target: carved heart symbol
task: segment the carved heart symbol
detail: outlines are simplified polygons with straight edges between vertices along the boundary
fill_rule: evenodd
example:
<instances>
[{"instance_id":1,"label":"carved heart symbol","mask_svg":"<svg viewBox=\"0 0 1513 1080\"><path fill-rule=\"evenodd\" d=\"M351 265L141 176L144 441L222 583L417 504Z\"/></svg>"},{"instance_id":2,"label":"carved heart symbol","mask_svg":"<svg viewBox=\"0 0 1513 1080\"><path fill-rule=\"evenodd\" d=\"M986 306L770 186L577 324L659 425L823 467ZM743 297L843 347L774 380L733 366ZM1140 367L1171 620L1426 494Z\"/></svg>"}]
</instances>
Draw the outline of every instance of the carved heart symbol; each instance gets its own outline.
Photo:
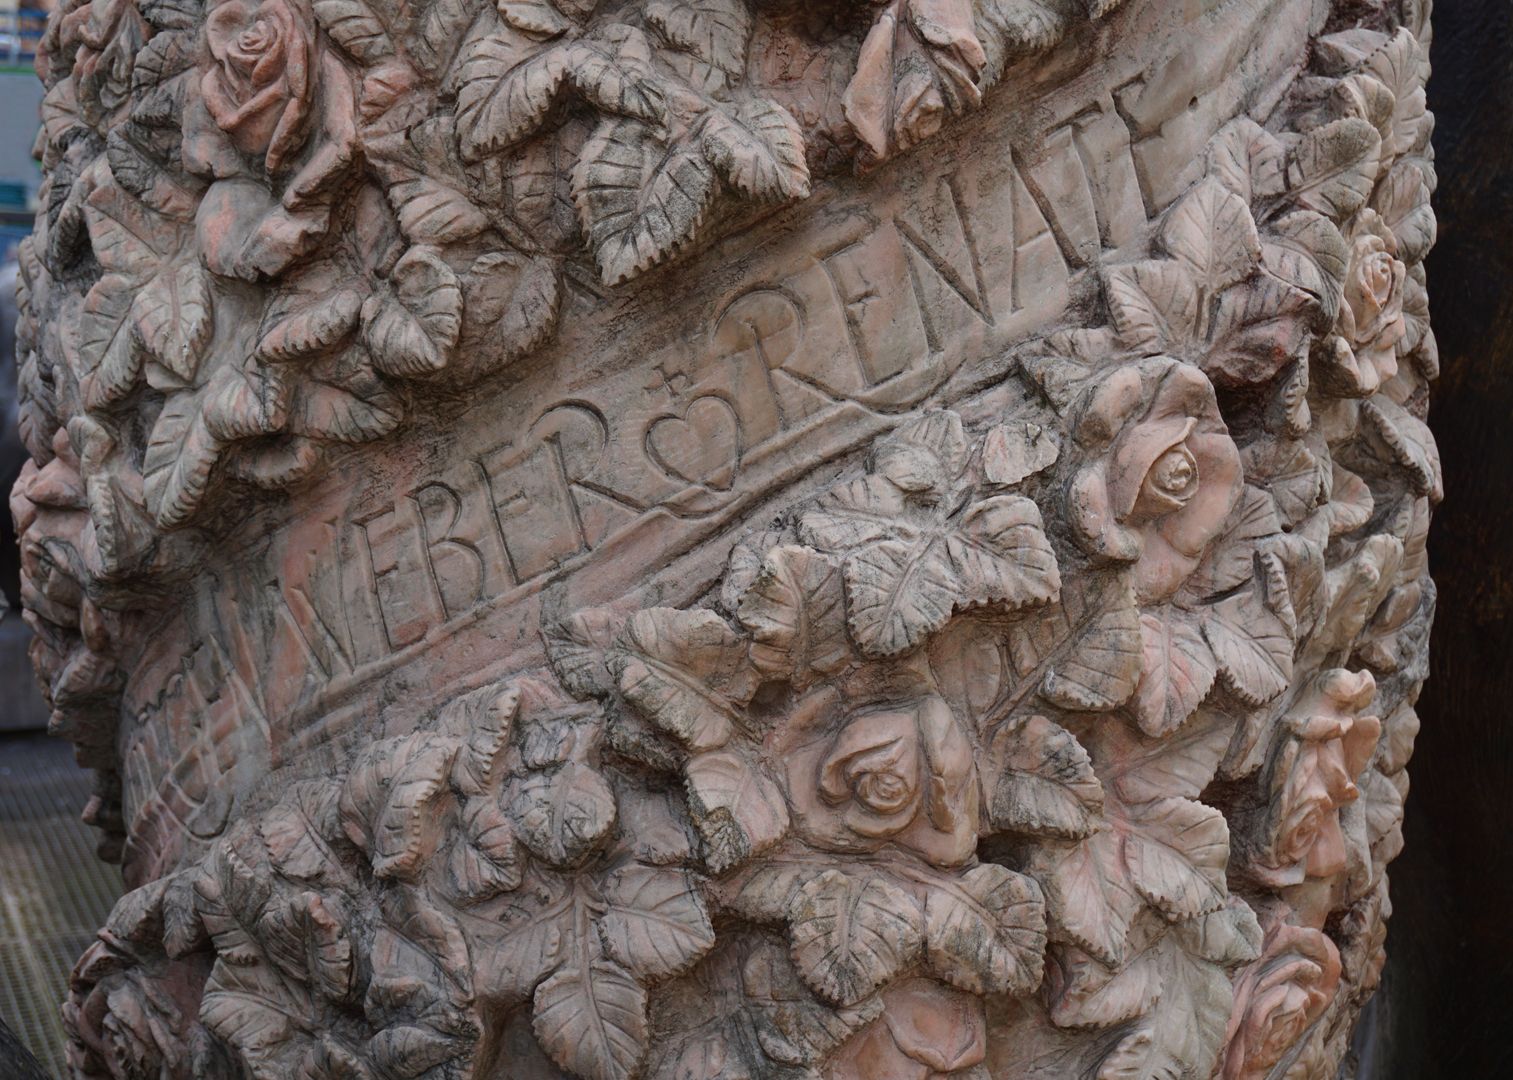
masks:
<instances>
[{"instance_id":1,"label":"carved heart symbol","mask_svg":"<svg viewBox=\"0 0 1513 1080\"><path fill-rule=\"evenodd\" d=\"M711 395L697 398L688 404L682 416L664 416L653 422L646 431L646 452L660 469L674 479L722 491L731 488L740 458L739 422L733 407L723 398Z\"/></svg>"}]
</instances>

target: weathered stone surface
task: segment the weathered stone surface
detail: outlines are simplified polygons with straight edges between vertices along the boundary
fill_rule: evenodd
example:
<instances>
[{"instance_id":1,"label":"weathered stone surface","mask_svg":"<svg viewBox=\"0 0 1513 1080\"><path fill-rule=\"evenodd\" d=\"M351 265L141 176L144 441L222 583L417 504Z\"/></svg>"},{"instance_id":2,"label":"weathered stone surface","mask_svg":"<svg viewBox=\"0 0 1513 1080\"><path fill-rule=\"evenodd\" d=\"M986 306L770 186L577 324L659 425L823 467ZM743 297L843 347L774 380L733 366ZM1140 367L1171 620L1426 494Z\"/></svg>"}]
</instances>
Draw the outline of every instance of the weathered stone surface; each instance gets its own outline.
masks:
<instances>
[{"instance_id":1,"label":"weathered stone surface","mask_svg":"<svg viewBox=\"0 0 1513 1080\"><path fill-rule=\"evenodd\" d=\"M918 0L811 8L730 0L588 3L348 0L92 0L55 16L43 60L47 210L24 250L23 434L35 459L15 494L36 653L56 721L101 779L89 812L132 887L77 968L66 1012L80 1076L649 1078L1240 1077L1332 1075L1377 978L1433 598L1423 539L1443 482L1424 414L1436 363L1421 260L1434 239L1425 3Z\"/></svg>"}]
</instances>

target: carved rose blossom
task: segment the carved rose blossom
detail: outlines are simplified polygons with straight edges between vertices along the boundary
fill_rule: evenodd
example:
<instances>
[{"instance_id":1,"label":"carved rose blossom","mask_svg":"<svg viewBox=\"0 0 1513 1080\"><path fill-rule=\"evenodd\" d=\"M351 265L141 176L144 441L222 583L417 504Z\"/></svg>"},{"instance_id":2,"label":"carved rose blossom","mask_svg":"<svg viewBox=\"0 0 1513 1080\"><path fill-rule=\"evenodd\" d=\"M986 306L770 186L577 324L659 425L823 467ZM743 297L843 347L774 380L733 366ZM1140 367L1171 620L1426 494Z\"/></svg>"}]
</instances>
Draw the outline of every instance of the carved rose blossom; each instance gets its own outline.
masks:
<instances>
[{"instance_id":1,"label":"carved rose blossom","mask_svg":"<svg viewBox=\"0 0 1513 1080\"><path fill-rule=\"evenodd\" d=\"M946 701L934 692L842 708L833 693L816 694L795 725L801 741L787 753L789 790L799 834L817 848L845 852L874 851L892 842L941 867L964 864L975 853L979 816L979 797L972 746Z\"/></svg>"},{"instance_id":2,"label":"carved rose blossom","mask_svg":"<svg viewBox=\"0 0 1513 1080\"><path fill-rule=\"evenodd\" d=\"M1378 717L1357 715L1373 700L1376 685L1370 673L1334 669L1321 676L1316 686L1293 707L1268 772L1270 796L1261 851L1252 870L1256 877L1273 886L1295 885L1307 878L1329 877L1345 868L1347 855L1339 814L1340 807L1360 797L1355 782L1375 749L1381 726Z\"/></svg>"},{"instance_id":3,"label":"carved rose blossom","mask_svg":"<svg viewBox=\"0 0 1513 1080\"><path fill-rule=\"evenodd\" d=\"M213 62L200 79L205 104L217 124L243 153L263 157L269 172L275 172L301 147L308 128L317 58L313 17L307 8L283 0L228 0L210 10L205 23L206 39Z\"/></svg>"},{"instance_id":4,"label":"carved rose blossom","mask_svg":"<svg viewBox=\"0 0 1513 1080\"><path fill-rule=\"evenodd\" d=\"M190 170L213 181L200 204L196 219L198 240L207 266L216 274L253 281L277 275L297 259L309 254L329 231L334 200L357 161L356 102L352 78L339 59L321 45L310 10L287 0L224 0L211 9L206 20L207 56L202 65L200 96L189 99L184 114L184 161Z\"/></svg>"},{"instance_id":5,"label":"carved rose blossom","mask_svg":"<svg viewBox=\"0 0 1513 1080\"><path fill-rule=\"evenodd\" d=\"M1336 390L1353 397L1367 397L1398 373L1397 348L1407 331L1403 310L1406 265L1398 259L1398 243L1390 227L1375 210L1365 209L1356 218L1349 238L1350 250L1344 285L1344 298L1335 328L1336 335L1326 346L1328 380Z\"/></svg>"},{"instance_id":6,"label":"carved rose blossom","mask_svg":"<svg viewBox=\"0 0 1513 1080\"><path fill-rule=\"evenodd\" d=\"M1319 1017L1337 992L1341 973L1340 956L1334 943L1320 930L1279 924L1267 934L1262 957L1243 971L1236 984L1234 1003L1227 1031L1221 1074L1223 1080L1262 1080L1300 1040L1309 1026Z\"/></svg>"},{"instance_id":7,"label":"carved rose blossom","mask_svg":"<svg viewBox=\"0 0 1513 1080\"><path fill-rule=\"evenodd\" d=\"M1212 383L1197 368L1165 357L1114 368L1087 392L1075 418L1074 437L1084 454L1084 463L1073 477L1068 494L1069 516L1078 538L1091 553L1135 564L1136 591L1141 603L1153 603L1171 596L1196 567L1206 547L1222 527L1238 497L1242 482L1239 453L1219 412Z\"/></svg>"},{"instance_id":8,"label":"carved rose blossom","mask_svg":"<svg viewBox=\"0 0 1513 1080\"><path fill-rule=\"evenodd\" d=\"M839 1050L827 1080L924 1080L956 1074L983 1062L987 1050L984 999L927 979L915 978L900 982L882 993L884 1014Z\"/></svg>"}]
</instances>

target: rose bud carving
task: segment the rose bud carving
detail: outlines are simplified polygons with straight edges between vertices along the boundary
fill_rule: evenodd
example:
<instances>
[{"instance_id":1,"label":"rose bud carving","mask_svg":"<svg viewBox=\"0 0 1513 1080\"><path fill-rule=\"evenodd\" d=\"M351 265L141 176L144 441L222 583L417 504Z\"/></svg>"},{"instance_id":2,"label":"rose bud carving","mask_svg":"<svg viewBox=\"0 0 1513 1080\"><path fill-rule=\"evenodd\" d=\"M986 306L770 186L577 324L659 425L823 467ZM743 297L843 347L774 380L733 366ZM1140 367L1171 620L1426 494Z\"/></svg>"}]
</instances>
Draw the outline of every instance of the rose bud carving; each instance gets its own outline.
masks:
<instances>
[{"instance_id":1,"label":"rose bud carving","mask_svg":"<svg viewBox=\"0 0 1513 1080\"><path fill-rule=\"evenodd\" d=\"M1345 869L1348 855L1339 810L1360 796L1355 781L1371 759L1382 727L1377 716L1359 715L1375 697L1375 682L1370 673L1331 669L1288 711L1262 780L1269 799L1258 811L1240 816L1250 875L1264 884L1280 887L1298 884L1309 878L1327 878Z\"/></svg>"},{"instance_id":2,"label":"rose bud carving","mask_svg":"<svg viewBox=\"0 0 1513 1080\"><path fill-rule=\"evenodd\" d=\"M902 981L882 992L883 1015L840 1049L828 1075L829 1080L924 1080L957 1075L983 1062L987 1051L984 999L928 979L916 978Z\"/></svg>"},{"instance_id":3,"label":"rose bud carving","mask_svg":"<svg viewBox=\"0 0 1513 1080\"><path fill-rule=\"evenodd\" d=\"M1261 1080L1269 1075L1323 1012L1338 990L1342 966L1337 948L1325 934L1316 929L1278 924L1267 933L1261 958L1243 970L1236 983L1234 1003L1228 1027L1221 1074L1223 1080Z\"/></svg>"},{"instance_id":4,"label":"rose bud carving","mask_svg":"<svg viewBox=\"0 0 1513 1080\"><path fill-rule=\"evenodd\" d=\"M1141 604L1155 603L1172 595L1195 569L1205 549L1224 524L1239 496L1242 480L1239 453L1220 414L1212 384L1198 368L1164 357L1115 368L1086 392L1075 416L1073 432L1082 460L1068 488L1068 515L1079 542L1094 555L1134 563L1136 591Z\"/></svg>"},{"instance_id":5,"label":"rose bud carving","mask_svg":"<svg viewBox=\"0 0 1513 1080\"><path fill-rule=\"evenodd\" d=\"M1322 344L1321 382L1327 390L1349 397L1367 397L1398 373L1397 349L1407 332L1403 309L1406 266L1398 257L1398 243L1390 227L1375 210L1367 209L1357 215L1348 240L1350 244L1343 299L1333 335Z\"/></svg>"},{"instance_id":6,"label":"rose bud carving","mask_svg":"<svg viewBox=\"0 0 1513 1080\"><path fill-rule=\"evenodd\" d=\"M837 852L871 852L893 843L938 866L960 866L974 855L978 832L980 799L971 743L947 702L935 692L915 692L908 696L844 704L835 693L818 692L797 715L786 753L789 794L799 835L814 847Z\"/></svg>"}]
</instances>

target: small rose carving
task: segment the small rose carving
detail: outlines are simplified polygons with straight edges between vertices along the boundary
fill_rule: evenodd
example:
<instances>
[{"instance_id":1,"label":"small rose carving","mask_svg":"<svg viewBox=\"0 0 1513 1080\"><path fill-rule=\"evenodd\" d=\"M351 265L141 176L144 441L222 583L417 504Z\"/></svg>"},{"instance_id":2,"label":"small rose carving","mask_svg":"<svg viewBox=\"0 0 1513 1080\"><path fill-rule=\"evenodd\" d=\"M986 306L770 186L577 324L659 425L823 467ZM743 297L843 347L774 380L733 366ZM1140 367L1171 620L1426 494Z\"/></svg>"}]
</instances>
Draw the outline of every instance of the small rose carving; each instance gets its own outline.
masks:
<instances>
[{"instance_id":1,"label":"small rose carving","mask_svg":"<svg viewBox=\"0 0 1513 1080\"><path fill-rule=\"evenodd\" d=\"M1069 518L1079 540L1093 554L1134 563L1137 594L1143 605L1169 598L1196 567L1206 547L1223 526L1238 498L1242 482L1239 453L1219 412L1212 384L1198 368L1165 357L1114 368L1085 393L1074 419L1073 433L1083 461L1071 480L1068 497Z\"/></svg>"},{"instance_id":2,"label":"small rose carving","mask_svg":"<svg viewBox=\"0 0 1513 1080\"><path fill-rule=\"evenodd\" d=\"M1375 210L1367 209L1358 214L1349 237L1350 250L1344 285L1344 294L1333 337L1324 345L1324 381L1329 388L1350 397L1367 397L1398 373L1397 349L1407 332L1403 311L1406 266L1398 258L1398 244L1390 227Z\"/></svg>"},{"instance_id":3,"label":"small rose carving","mask_svg":"<svg viewBox=\"0 0 1513 1080\"><path fill-rule=\"evenodd\" d=\"M1221 1075L1224 1080L1262 1080L1300 1040L1337 993L1341 971L1339 952L1333 942L1319 930L1279 924L1267 934L1261 958L1242 971L1236 984L1234 1002L1227 1033Z\"/></svg>"},{"instance_id":4,"label":"small rose carving","mask_svg":"<svg viewBox=\"0 0 1513 1080\"><path fill-rule=\"evenodd\" d=\"M202 75L201 90L210 115L241 152L264 159L268 172L275 172L302 146L310 122L317 62L316 30L309 7L285 0L225 0L211 9L205 21L205 34L212 62Z\"/></svg>"},{"instance_id":5,"label":"small rose carving","mask_svg":"<svg viewBox=\"0 0 1513 1080\"><path fill-rule=\"evenodd\" d=\"M1267 781L1270 799L1262 815L1250 872L1263 883L1277 887L1297 884L1306 879L1330 877L1346 868L1347 854L1339 810L1360 796L1355 781L1369 762L1381 731L1378 717L1358 715L1374 698L1375 684L1370 672L1326 671L1288 715L1283 734L1268 766Z\"/></svg>"},{"instance_id":6,"label":"small rose carving","mask_svg":"<svg viewBox=\"0 0 1513 1080\"><path fill-rule=\"evenodd\" d=\"M813 846L830 851L869 852L891 843L915 853L937 866L956 866L968 861L975 851L979 820L979 797L972 746L947 702L934 692L914 692L901 698L842 705L833 693L818 693L795 724L796 744L787 753L789 793L799 834Z\"/></svg>"},{"instance_id":7,"label":"small rose carving","mask_svg":"<svg viewBox=\"0 0 1513 1080\"><path fill-rule=\"evenodd\" d=\"M953 1075L982 1063L986 1054L986 1025L983 999L927 979L916 978L903 981L882 992L883 1015L840 1049L831 1067L828 1080L926 1080Z\"/></svg>"}]
</instances>

